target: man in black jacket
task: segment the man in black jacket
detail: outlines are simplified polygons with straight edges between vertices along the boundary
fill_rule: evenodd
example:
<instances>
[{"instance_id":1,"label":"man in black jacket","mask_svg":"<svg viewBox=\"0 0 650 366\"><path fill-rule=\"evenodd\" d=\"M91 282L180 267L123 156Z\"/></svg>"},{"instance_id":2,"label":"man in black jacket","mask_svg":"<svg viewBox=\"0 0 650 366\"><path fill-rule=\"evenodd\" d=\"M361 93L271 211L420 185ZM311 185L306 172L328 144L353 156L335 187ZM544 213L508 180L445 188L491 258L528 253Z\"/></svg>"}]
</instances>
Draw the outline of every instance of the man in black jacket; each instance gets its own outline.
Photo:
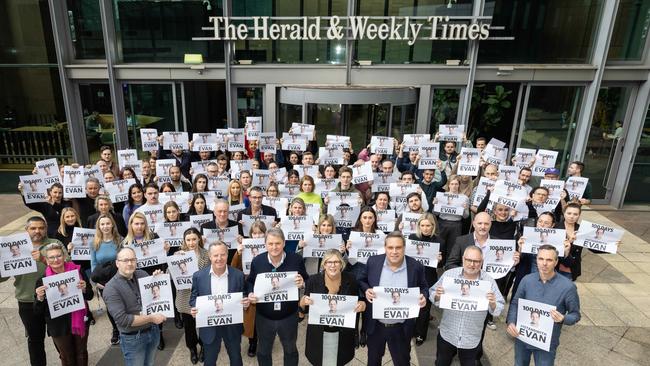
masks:
<instances>
[{"instance_id":1,"label":"man in black jacket","mask_svg":"<svg viewBox=\"0 0 650 366\"><path fill-rule=\"evenodd\" d=\"M454 244L451 249L444 267L445 270L462 266L462 255L468 246L475 245L484 250L489 238L489 233L491 226L491 219L490 215L484 212L480 212L475 216L472 224L474 231L462 236L457 237Z\"/></svg>"}]
</instances>

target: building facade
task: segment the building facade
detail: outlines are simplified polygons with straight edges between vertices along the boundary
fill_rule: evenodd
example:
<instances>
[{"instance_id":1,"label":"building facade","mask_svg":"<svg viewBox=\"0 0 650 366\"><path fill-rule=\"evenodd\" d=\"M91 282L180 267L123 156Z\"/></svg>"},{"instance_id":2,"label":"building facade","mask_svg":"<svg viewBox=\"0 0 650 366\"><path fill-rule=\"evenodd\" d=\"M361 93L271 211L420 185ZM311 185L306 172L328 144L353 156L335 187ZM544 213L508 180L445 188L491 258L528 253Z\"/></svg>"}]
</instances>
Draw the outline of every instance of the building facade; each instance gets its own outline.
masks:
<instances>
[{"instance_id":1,"label":"building facade","mask_svg":"<svg viewBox=\"0 0 650 366\"><path fill-rule=\"evenodd\" d=\"M315 123L320 139L327 134L351 135L356 150L365 146L372 135L387 135L399 138L406 133L435 133L439 124L464 124L468 138L495 137L514 147L541 148L559 151L558 167L564 171L571 160L583 160L593 185L595 203L617 206L650 202L650 194L642 188L650 181L650 62L648 42L650 25L650 0L184 0L5 0L0 3L0 101L3 113L0 143L0 169L18 171L31 168L33 161L53 155L67 161L96 162L100 144L139 148L139 129L143 127L205 133L219 128L243 126L246 116L263 116L264 131L286 131L291 122ZM277 23L295 22L298 17L369 16L372 24L383 24L390 15L420 19L441 15L490 23L490 37L485 40L420 40L409 46L405 41L375 40L198 40L210 35L209 16L228 16L250 25L250 17L269 16ZM200 63L184 64L185 54L202 55Z\"/></svg>"}]
</instances>

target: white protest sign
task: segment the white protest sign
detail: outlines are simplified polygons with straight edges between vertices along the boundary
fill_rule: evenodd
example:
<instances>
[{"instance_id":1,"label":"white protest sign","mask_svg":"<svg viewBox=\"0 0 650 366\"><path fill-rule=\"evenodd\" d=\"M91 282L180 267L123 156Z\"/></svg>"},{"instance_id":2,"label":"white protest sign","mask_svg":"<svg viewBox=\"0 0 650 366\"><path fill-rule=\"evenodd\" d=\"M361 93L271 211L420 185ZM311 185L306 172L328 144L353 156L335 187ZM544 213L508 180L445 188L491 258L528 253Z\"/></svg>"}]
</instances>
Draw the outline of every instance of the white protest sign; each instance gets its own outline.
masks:
<instances>
[{"instance_id":1,"label":"white protest sign","mask_svg":"<svg viewBox=\"0 0 650 366\"><path fill-rule=\"evenodd\" d=\"M489 274L495 280L506 276L514 265L514 261L513 257L516 250L516 244L515 240L489 239L486 244L488 249L484 250L483 270Z\"/></svg>"},{"instance_id":2,"label":"white protest sign","mask_svg":"<svg viewBox=\"0 0 650 366\"><path fill-rule=\"evenodd\" d=\"M497 180L489 200L497 204L501 204L513 209L517 207L520 202L525 201L528 196L526 190L522 185L504 180Z\"/></svg>"},{"instance_id":3,"label":"white protest sign","mask_svg":"<svg viewBox=\"0 0 650 366\"><path fill-rule=\"evenodd\" d=\"M552 180L542 179L539 186L547 188L549 193L548 198L551 199L556 199L556 200L560 199L561 192L563 191L565 186L565 182L561 180ZM537 211L541 213L545 211ZM552 209L547 211L554 211Z\"/></svg>"},{"instance_id":4,"label":"white protest sign","mask_svg":"<svg viewBox=\"0 0 650 366\"><path fill-rule=\"evenodd\" d=\"M37 266L31 254L33 247L30 236L25 232L4 237L0 237L0 264L1 262L0 273L0 277L8 277L37 272Z\"/></svg>"},{"instance_id":5,"label":"white protest sign","mask_svg":"<svg viewBox=\"0 0 650 366\"><path fill-rule=\"evenodd\" d=\"M261 153L270 153L275 154L277 149L276 136L276 132L261 132L258 136L258 148Z\"/></svg>"},{"instance_id":6,"label":"white protest sign","mask_svg":"<svg viewBox=\"0 0 650 366\"><path fill-rule=\"evenodd\" d=\"M357 296L325 294L312 293L309 295L313 303L309 307L309 311L308 324L328 326L333 326L347 328L355 328L356 322L356 317L355 308L358 300Z\"/></svg>"},{"instance_id":7,"label":"white protest sign","mask_svg":"<svg viewBox=\"0 0 650 366\"><path fill-rule=\"evenodd\" d=\"M319 147L319 165L325 166L326 165L344 165L344 153L343 148L339 146L333 147Z\"/></svg>"},{"instance_id":8,"label":"white protest sign","mask_svg":"<svg viewBox=\"0 0 650 366\"><path fill-rule=\"evenodd\" d=\"M215 219L213 214L201 214L199 215L191 215L189 216L189 220L193 228L200 229L202 224L209 222Z\"/></svg>"},{"instance_id":9,"label":"white protest sign","mask_svg":"<svg viewBox=\"0 0 650 366\"><path fill-rule=\"evenodd\" d=\"M359 184L371 181L374 177L372 169L372 164L369 160L361 165L357 166L350 166L353 171L353 175L352 184Z\"/></svg>"},{"instance_id":10,"label":"white protest sign","mask_svg":"<svg viewBox=\"0 0 650 366\"><path fill-rule=\"evenodd\" d=\"M608 226L582 220L573 245L581 246L589 249L616 254L618 247L618 243L623 237L624 232L625 231Z\"/></svg>"},{"instance_id":11,"label":"white protest sign","mask_svg":"<svg viewBox=\"0 0 650 366\"><path fill-rule=\"evenodd\" d=\"M394 142L394 138L390 137L380 136L372 136L371 138L370 149L371 153L381 154L385 154L389 155L393 154Z\"/></svg>"},{"instance_id":12,"label":"white protest sign","mask_svg":"<svg viewBox=\"0 0 650 366\"><path fill-rule=\"evenodd\" d=\"M73 234L72 238L71 243L73 247L71 253L71 260L91 260L91 245L93 245L96 231L95 229L86 229L78 227L73 228Z\"/></svg>"},{"instance_id":13,"label":"white protest sign","mask_svg":"<svg viewBox=\"0 0 650 366\"><path fill-rule=\"evenodd\" d=\"M559 251L559 257L564 257L564 241L566 237L566 231L563 229L530 227L524 227L523 236L525 239L522 249L522 253L538 254L537 253L539 246L544 245L552 245Z\"/></svg>"},{"instance_id":14,"label":"white protest sign","mask_svg":"<svg viewBox=\"0 0 650 366\"><path fill-rule=\"evenodd\" d=\"M179 247L182 245L184 232L192 226L189 221L180 221L178 222L160 222L156 224L154 232L162 239L164 244L167 244L171 247Z\"/></svg>"},{"instance_id":15,"label":"white protest sign","mask_svg":"<svg viewBox=\"0 0 650 366\"><path fill-rule=\"evenodd\" d=\"M350 136L332 135L326 135L326 139L325 146L332 147L350 148L351 146L351 140Z\"/></svg>"},{"instance_id":16,"label":"white protest sign","mask_svg":"<svg viewBox=\"0 0 650 366\"><path fill-rule=\"evenodd\" d=\"M543 177L545 175L545 171L550 168L554 168L557 159L558 153L557 151L539 149L536 154L535 158L535 162L532 168L533 176L539 176Z\"/></svg>"},{"instance_id":17,"label":"white protest sign","mask_svg":"<svg viewBox=\"0 0 650 366\"><path fill-rule=\"evenodd\" d=\"M295 283L295 279L298 273L295 271L291 271L287 272L269 272L257 274L254 287L254 293L258 299L258 303L298 301L299 295L298 289Z\"/></svg>"},{"instance_id":18,"label":"white protest sign","mask_svg":"<svg viewBox=\"0 0 650 366\"><path fill-rule=\"evenodd\" d=\"M22 194L25 200L25 203L47 202L47 187L45 183L45 178L40 175L27 175L23 176L19 176L20 181L23 187Z\"/></svg>"},{"instance_id":19,"label":"white protest sign","mask_svg":"<svg viewBox=\"0 0 650 366\"><path fill-rule=\"evenodd\" d=\"M198 311L196 315L196 327L198 328L239 324L243 324L242 292L237 293L215 294L196 297L196 307Z\"/></svg>"},{"instance_id":20,"label":"white protest sign","mask_svg":"<svg viewBox=\"0 0 650 366\"><path fill-rule=\"evenodd\" d=\"M308 143L308 139L305 135L298 133L290 133L284 132L282 136L281 144L282 150L293 151L301 152L306 151Z\"/></svg>"},{"instance_id":21,"label":"white protest sign","mask_svg":"<svg viewBox=\"0 0 650 366\"><path fill-rule=\"evenodd\" d=\"M417 146L418 156L419 154L418 169L436 169L439 167L437 166L439 159L439 143L426 141Z\"/></svg>"},{"instance_id":22,"label":"white protest sign","mask_svg":"<svg viewBox=\"0 0 650 366\"><path fill-rule=\"evenodd\" d=\"M389 192L391 183L398 183L398 178L395 174L391 173L383 173L375 172L373 174L372 193L381 192Z\"/></svg>"},{"instance_id":23,"label":"white protest sign","mask_svg":"<svg viewBox=\"0 0 650 366\"><path fill-rule=\"evenodd\" d=\"M438 254L440 251L440 243L435 243L423 241L416 240L406 239L406 246L405 253L406 255L415 259L426 267L437 268L438 264Z\"/></svg>"},{"instance_id":24,"label":"white protest sign","mask_svg":"<svg viewBox=\"0 0 650 366\"><path fill-rule=\"evenodd\" d=\"M43 176L45 181L45 185L49 188L52 184L57 183L61 183L60 171L56 158L52 158L50 159L42 160L36 162L37 174Z\"/></svg>"},{"instance_id":25,"label":"white protest sign","mask_svg":"<svg viewBox=\"0 0 650 366\"><path fill-rule=\"evenodd\" d=\"M442 284L444 292L440 297L440 308L459 311L488 311L488 306L487 294L491 289L491 285L489 281L479 280L471 280L460 278L444 277Z\"/></svg>"},{"instance_id":26,"label":"white protest sign","mask_svg":"<svg viewBox=\"0 0 650 366\"><path fill-rule=\"evenodd\" d=\"M164 249L164 244L162 239L158 238L156 239L146 240L139 243L133 243L132 245L135 252L137 261L137 268L144 268L158 265L166 263L166 253Z\"/></svg>"},{"instance_id":27,"label":"white protest sign","mask_svg":"<svg viewBox=\"0 0 650 366\"><path fill-rule=\"evenodd\" d=\"M53 319L72 312L85 309L85 302L82 291L78 286L80 279L78 269L49 276L43 277L43 284L46 288L46 296L51 319Z\"/></svg>"},{"instance_id":28,"label":"white protest sign","mask_svg":"<svg viewBox=\"0 0 650 366\"><path fill-rule=\"evenodd\" d=\"M162 314L168 318L174 318L174 306L172 292L171 280L170 275L165 273L154 276L143 277L138 279L139 286L142 305L142 315L149 315L157 313Z\"/></svg>"},{"instance_id":29,"label":"white protest sign","mask_svg":"<svg viewBox=\"0 0 650 366\"><path fill-rule=\"evenodd\" d=\"M485 177L480 177L479 182L476 188L476 192L474 195L474 199L472 203L473 206L479 206L485 197L487 193L489 187L493 187L496 181L491 180Z\"/></svg>"},{"instance_id":30,"label":"white protest sign","mask_svg":"<svg viewBox=\"0 0 650 366\"><path fill-rule=\"evenodd\" d=\"M142 148L143 151L157 151L159 147L157 139L158 133L157 129L149 128L141 128L140 133Z\"/></svg>"},{"instance_id":31,"label":"white protest sign","mask_svg":"<svg viewBox=\"0 0 650 366\"><path fill-rule=\"evenodd\" d=\"M435 202L433 211L439 213L449 214L453 215L462 216L467 205L469 200L468 197L462 194L456 194L444 192L436 192Z\"/></svg>"},{"instance_id":32,"label":"white protest sign","mask_svg":"<svg viewBox=\"0 0 650 366\"><path fill-rule=\"evenodd\" d=\"M565 187L569 195L570 200L579 199L583 197L589 179L584 177L569 177L566 182Z\"/></svg>"},{"instance_id":33,"label":"white protest sign","mask_svg":"<svg viewBox=\"0 0 650 366\"><path fill-rule=\"evenodd\" d=\"M275 222L275 217L268 215L248 215L242 214L242 224L244 236L248 236L252 225L256 221L263 221L267 229L272 227Z\"/></svg>"},{"instance_id":34,"label":"white protest sign","mask_svg":"<svg viewBox=\"0 0 650 366\"><path fill-rule=\"evenodd\" d=\"M317 234L312 233L305 235L305 245L303 248L303 257L311 257L322 258L327 251L331 249L336 249L338 250L343 242L341 234Z\"/></svg>"},{"instance_id":35,"label":"white protest sign","mask_svg":"<svg viewBox=\"0 0 650 366\"><path fill-rule=\"evenodd\" d=\"M192 275L199 270L196 254L194 251L189 251L183 252L179 251L172 255L167 257L168 270L174 282L175 287L180 290L185 289L191 289L192 285Z\"/></svg>"},{"instance_id":36,"label":"white protest sign","mask_svg":"<svg viewBox=\"0 0 650 366\"><path fill-rule=\"evenodd\" d=\"M227 150L231 152L240 151L245 152L245 130L242 128L230 128L228 129L230 137L228 141L228 145Z\"/></svg>"},{"instance_id":37,"label":"white protest sign","mask_svg":"<svg viewBox=\"0 0 650 366\"><path fill-rule=\"evenodd\" d=\"M477 176L479 172L480 164L480 153L479 149L473 148L467 148L463 147L461 150L460 157L458 165L458 175Z\"/></svg>"},{"instance_id":38,"label":"white protest sign","mask_svg":"<svg viewBox=\"0 0 650 366\"><path fill-rule=\"evenodd\" d=\"M206 238L206 243L208 246L213 243L219 241L223 242L230 249L235 249L237 246L237 238L239 235L239 225L234 225L224 228L210 229L204 228L203 233Z\"/></svg>"},{"instance_id":39,"label":"white protest sign","mask_svg":"<svg viewBox=\"0 0 650 366\"><path fill-rule=\"evenodd\" d=\"M163 208L163 204L151 205L145 204L137 209L136 212L140 212L144 214L148 224L152 229L157 224L164 221Z\"/></svg>"},{"instance_id":40,"label":"white protest sign","mask_svg":"<svg viewBox=\"0 0 650 366\"><path fill-rule=\"evenodd\" d=\"M163 150L189 150L189 138L187 132L167 131L162 133L163 141Z\"/></svg>"},{"instance_id":41,"label":"white protest sign","mask_svg":"<svg viewBox=\"0 0 650 366\"><path fill-rule=\"evenodd\" d=\"M369 233L354 231L351 230L349 240L351 244L351 248L349 248L349 258L353 258L362 263L366 263L369 257L385 253L384 243L386 235L382 232L374 233Z\"/></svg>"},{"instance_id":42,"label":"white protest sign","mask_svg":"<svg viewBox=\"0 0 650 366\"><path fill-rule=\"evenodd\" d=\"M417 225L418 220L420 219L421 215L420 213L404 212L402 215L402 228L401 230L404 235L407 236L413 233L416 233Z\"/></svg>"},{"instance_id":43,"label":"white protest sign","mask_svg":"<svg viewBox=\"0 0 650 366\"><path fill-rule=\"evenodd\" d=\"M218 151L219 146L218 145L219 136L215 133L193 133L192 138L192 151L200 152L203 151Z\"/></svg>"},{"instance_id":44,"label":"white protest sign","mask_svg":"<svg viewBox=\"0 0 650 366\"><path fill-rule=\"evenodd\" d=\"M356 206L352 207L339 205L340 206L333 206L331 203L328 207L328 214L332 214L335 220L336 227L343 228L352 228L355 224L359 215L360 211L360 207Z\"/></svg>"},{"instance_id":45,"label":"white protest sign","mask_svg":"<svg viewBox=\"0 0 650 366\"><path fill-rule=\"evenodd\" d=\"M527 148L517 148L515 152L515 156L513 158L513 165L520 169L524 167L530 167L535 159L536 150Z\"/></svg>"},{"instance_id":46,"label":"white protest sign","mask_svg":"<svg viewBox=\"0 0 650 366\"><path fill-rule=\"evenodd\" d=\"M117 152L118 160L118 164L121 169L132 166L141 164L139 158L138 160L137 149L126 149L124 150L118 150Z\"/></svg>"},{"instance_id":47,"label":"white protest sign","mask_svg":"<svg viewBox=\"0 0 650 366\"><path fill-rule=\"evenodd\" d=\"M446 141L461 142L463 139L464 129L464 125L448 125L441 124L439 127L439 141Z\"/></svg>"},{"instance_id":48,"label":"white protest sign","mask_svg":"<svg viewBox=\"0 0 650 366\"><path fill-rule=\"evenodd\" d=\"M374 287L375 298L372 305L372 318L383 320L404 320L418 317L420 309L419 304L420 288L390 287Z\"/></svg>"},{"instance_id":49,"label":"white protest sign","mask_svg":"<svg viewBox=\"0 0 650 366\"><path fill-rule=\"evenodd\" d=\"M551 316L551 310L557 310L555 306L519 298L518 303L516 327L519 334L518 339L523 342L546 351L550 350L552 336L554 324L554 320Z\"/></svg>"},{"instance_id":50,"label":"white protest sign","mask_svg":"<svg viewBox=\"0 0 650 366\"><path fill-rule=\"evenodd\" d=\"M403 152L418 151L419 146L424 145L430 143L431 139L430 135L426 134L404 134L402 142L403 146Z\"/></svg>"},{"instance_id":51,"label":"white protest sign","mask_svg":"<svg viewBox=\"0 0 650 366\"><path fill-rule=\"evenodd\" d=\"M518 179L520 170L521 169L514 166L502 165L498 165L499 175L498 180L503 180L515 183L518 183Z\"/></svg>"},{"instance_id":52,"label":"white protest sign","mask_svg":"<svg viewBox=\"0 0 650 366\"><path fill-rule=\"evenodd\" d=\"M136 183L135 178L128 179L116 180L104 183L104 187L110 198L112 203L123 202L128 201L129 195L129 189L132 185Z\"/></svg>"},{"instance_id":53,"label":"white protest sign","mask_svg":"<svg viewBox=\"0 0 650 366\"><path fill-rule=\"evenodd\" d=\"M375 212L377 217L377 228L381 231L385 232L389 232L394 231L395 227L396 219L396 211L391 209L392 210L381 210L377 209Z\"/></svg>"},{"instance_id":54,"label":"white protest sign","mask_svg":"<svg viewBox=\"0 0 650 366\"><path fill-rule=\"evenodd\" d=\"M63 180L64 194L64 198L86 198L85 185L85 181L83 171L83 165L76 168L70 166L64 166Z\"/></svg>"},{"instance_id":55,"label":"white protest sign","mask_svg":"<svg viewBox=\"0 0 650 366\"><path fill-rule=\"evenodd\" d=\"M285 240L303 240L305 233L311 232L312 230L313 221L307 216L284 216L281 221L281 228L285 235Z\"/></svg>"},{"instance_id":56,"label":"white protest sign","mask_svg":"<svg viewBox=\"0 0 650 366\"><path fill-rule=\"evenodd\" d=\"M265 238L244 238L242 241L243 248L242 255L242 267L244 274L248 275L250 272L250 268L252 260L258 255L266 252Z\"/></svg>"}]
</instances>

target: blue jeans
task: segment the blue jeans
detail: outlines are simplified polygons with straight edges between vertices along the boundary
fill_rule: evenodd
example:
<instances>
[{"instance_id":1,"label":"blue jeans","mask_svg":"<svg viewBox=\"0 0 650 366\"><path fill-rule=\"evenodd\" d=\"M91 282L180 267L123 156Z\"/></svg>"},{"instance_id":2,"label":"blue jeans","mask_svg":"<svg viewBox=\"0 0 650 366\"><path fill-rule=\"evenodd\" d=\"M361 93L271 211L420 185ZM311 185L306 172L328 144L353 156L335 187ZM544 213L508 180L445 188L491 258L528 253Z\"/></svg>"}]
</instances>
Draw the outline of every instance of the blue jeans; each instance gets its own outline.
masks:
<instances>
[{"instance_id":1,"label":"blue jeans","mask_svg":"<svg viewBox=\"0 0 650 366\"><path fill-rule=\"evenodd\" d=\"M529 346L525 343L517 339L515 342L515 366L526 366L530 365L530 360L532 355L535 362L535 366L550 366L554 365L554 361L556 354L556 349L553 349L549 352Z\"/></svg>"},{"instance_id":2,"label":"blue jeans","mask_svg":"<svg viewBox=\"0 0 650 366\"><path fill-rule=\"evenodd\" d=\"M145 332L139 332L136 334L128 335L121 333L120 336L120 347L124 357L125 366L153 366L155 361L155 354L160 338L160 331L157 325L151 325L149 331Z\"/></svg>"}]
</instances>

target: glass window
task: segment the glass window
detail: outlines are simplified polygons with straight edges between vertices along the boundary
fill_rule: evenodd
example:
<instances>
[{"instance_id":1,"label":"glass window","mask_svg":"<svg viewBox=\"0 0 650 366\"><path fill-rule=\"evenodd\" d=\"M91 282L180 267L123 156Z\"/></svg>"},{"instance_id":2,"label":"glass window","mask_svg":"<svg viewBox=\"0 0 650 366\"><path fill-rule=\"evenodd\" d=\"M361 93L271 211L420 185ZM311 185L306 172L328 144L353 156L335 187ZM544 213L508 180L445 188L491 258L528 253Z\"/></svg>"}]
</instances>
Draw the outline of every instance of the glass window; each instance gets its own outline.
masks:
<instances>
[{"instance_id":1,"label":"glass window","mask_svg":"<svg viewBox=\"0 0 650 366\"><path fill-rule=\"evenodd\" d=\"M325 146L325 142L327 134L340 135L342 132L343 118L342 105L338 104L308 104L308 123L314 124L316 126L317 136L317 142L319 146Z\"/></svg>"},{"instance_id":2,"label":"glass window","mask_svg":"<svg viewBox=\"0 0 650 366\"><path fill-rule=\"evenodd\" d=\"M48 2L47 0L3 0L0 4L1 9L0 14L0 64L57 64L52 32L52 25L50 20Z\"/></svg>"},{"instance_id":3,"label":"glass window","mask_svg":"<svg viewBox=\"0 0 650 366\"><path fill-rule=\"evenodd\" d=\"M458 115L458 110L460 102L460 89L454 89L434 88L432 100L432 108L430 120L430 133L435 134L438 130L438 126L441 124L456 124Z\"/></svg>"},{"instance_id":4,"label":"glass window","mask_svg":"<svg viewBox=\"0 0 650 366\"><path fill-rule=\"evenodd\" d=\"M251 116L263 116L263 87L258 87L254 88L237 88L237 102L238 122L238 126L241 128L245 127L246 117Z\"/></svg>"},{"instance_id":5,"label":"glass window","mask_svg":"<svg viewBox=\"0 0 650 366\"><path fill-rule=\"evenodd\" d=\"M208 21L209 16L223 16L222 2L213 0L193 1L116 0L115 15L116 30L124 62L183 62L184 54L202 54L204 62L216 62L220 63L224 61L224 46L222 41L193 41L191 37L203 37L208 36L208 32L202 30L201 27L211 25Z\"/></svg>"},{"instance_id":6,"label":"glass window","mask_svg":"<svg viewBox=\"0 0 650 366\"><path fill-rule=\"evenodd\" d=\"M558 151L558 156L556 165L561 171L565 171L566 165L570 155L576 123L580 106L583 87L577 86L531 86L528 105L525 114L525 123L519 146L523 148L546 149Z\"/></svg>"},{"instance_id":7,"label":"glass window","mask_svg":"<svg viewBox=\"0 0 650 366\"><path fill-rule=\"evenodd\" d=\"M601 11L602 0L584 0L580 1L550 0L546 1L536 0L486 0L484 15L493 17L492 26L505 26L504 31L491 31L491 36L512 36L514 40L490 40L480 41L478 62L483 64L498 63L576 64L589 63Z\"/></svg>"},{"instance_id":8,"label":"glass window","mask_svg":"<svg viewBox=\"0 0 650 366\"><path fill-rule=\"evenodd\" d=\"M428 64L432 63L445 64L447 60L460 60L462 64L466 58L467 42L463 41L440 41L418 40L414 45L410 46L405 41L395 41L369 40L355 41L355 60L369 60L374 63L397 64L421 63ZM362 16L467 16L472 14L472 0L460 0L452 2L448 0L358 0L356 14ZM382 24L384 20L373 20L373 24ZM420 33L430 31L423 28ZM418 22L424 22L421 18Z\"/></svg>"},{"instance_id":9,"label":"glass window","mask_svg":"<svg viewBox=\"0 0 650 366\"><path fill-rule=\"evenodd\" d=\"M484 137L488 139L494 137L504 142L509 145L515 117L516 102L518 96L519 84L513 83L482 83L474 85L467 134L469 140L475 142L477 137Z\"/></svg>"},{"instance_id":10,"label":"glass window","mask_svg":"<svg viewBox=\"0 0 650 366\"><path fill-rule=\"evenodd\" d=\"M641 133L639 146L634 157L634 162L630 176L625 199L625 204L642 203L650 203L650 196L648 188L650 181L650 110L646 117L643 128Z\"/></svg>"},{"instance_id":11,"label":"glass window","mask_svg":"<svg viewBox=\"0 0 650 366\"><path fill-rule=\"evenodd\" d=\"M99 2L94 0L67 0L69 28L76 59L105 59L105 53L102 30Z\"/></svg>"},{"instance_id":12,"label":"glass window","mask_svg":"<svg viewBox=\"0 0 650 366\"><path fill-rule=\"evenodd\" d=\"M110 90L108 84L80 84L79 89L84 121L87 146L90 160L93 163L99 160L99 148L103 145L114 145L114 119L112 108L112 103L110 97Z\"/></svg>"},{"instance_id":13,"label":"glass window","mask_svg":"<svg viewBox=\"0 0 650 366\"><path fill-rule=\"evenodd\" d=\"M405 134L411 134L415 132L415 128L416 106L414 103L409 105L399 105L393 106L392 120L391 129L391 136L399 139Z\"/></svg>"},{"instance_id":14,"label":"glass window","mask_svg":"<svg viewBox=\"0 0 650 366\"><path fill-rule=\"evenodd\" d=\"M642 60L644 50L647 39L650 22L650 2L646 1L630 0L620 0L614 28L610 43L608 57L608 61L638 61Z\"/></svg>"},{"instance_id":15,"label":"glass window","mask_svg":"<svg viewBox=\"0 0 650 366\"><path fill-rule=\"evenodd\" d=\"M184 81L183 83L185 102L185 115L187 128L187 132L192 133L196 132L201 133L213 132L219 128L227 128L227 119L226 94L225 81L217 80L209 81ZM177 91L177 98L181 93ZM182 105L179 109L182 114Z\"/></svg>"},{"instance_id":16,"label":"glass window","mask_svg":"<svg viewBox=\"0 0 650 366\"><path fill-rule=\"evenodd\" d=\"M302 41L280 40L276 41L247 40L235 42L234 50L235 60L250 60L260 63L304 63L317 64L321 63L336 64L341 64L346 62L345 40L333 41L328 40L314 41ZM272 2L264 0L240 0L233 3L233 16L289 16L293 17L308 16L329 16L334 15L343 16L347 15L347 0L319 0L311 1L307 4L290 0L277 0ZM276 20L276 24L295 24L297 20ZM321 23L321 28L326 27L328 23ZM252 21L246 21L249 26L253 25ZM324 37L325 31L321 29L321 35Z\"/></svg>"},{"instance_id":17,"label":"glass window","mask_svg":"<svg viewBox=\"0 0 650 366\"><path fill-rule=\"evenodd\" d=\"M612 167L615 151L618 141L622 134L631 88L617 87L604 87L600 89L584 156L585 170L582 175L590 178L593 189L592 193L593 199L606 199L606 191L604 187Z\"/></svg>"},{"instance_id":18,"label":"glass window","mask_svg":"<svg viewBox=\"0 0 650 366\"><path fill-rule=\"evenodd\" d=\"M390 104L367 104L365 105L346 105L348 117L347 120L347 133L351 138L353 149L358 152L365 148L370 143L370 139L372 135L381 136L387 136L388 128L388 121Z\"/></svg>"},{"instance_id":19,"label":"glass window","mask_svg":"<svg viewBox=\"0 0 650 366\"><path fill-rule=\"evenodd\" d=\"M278 137L282 137L282 132L287 132L290 128L293 122L302 122L302 105L295 105L291 104L279 103L278 118L278 125L277 130Z\"/></svg>"}]
</instances>

